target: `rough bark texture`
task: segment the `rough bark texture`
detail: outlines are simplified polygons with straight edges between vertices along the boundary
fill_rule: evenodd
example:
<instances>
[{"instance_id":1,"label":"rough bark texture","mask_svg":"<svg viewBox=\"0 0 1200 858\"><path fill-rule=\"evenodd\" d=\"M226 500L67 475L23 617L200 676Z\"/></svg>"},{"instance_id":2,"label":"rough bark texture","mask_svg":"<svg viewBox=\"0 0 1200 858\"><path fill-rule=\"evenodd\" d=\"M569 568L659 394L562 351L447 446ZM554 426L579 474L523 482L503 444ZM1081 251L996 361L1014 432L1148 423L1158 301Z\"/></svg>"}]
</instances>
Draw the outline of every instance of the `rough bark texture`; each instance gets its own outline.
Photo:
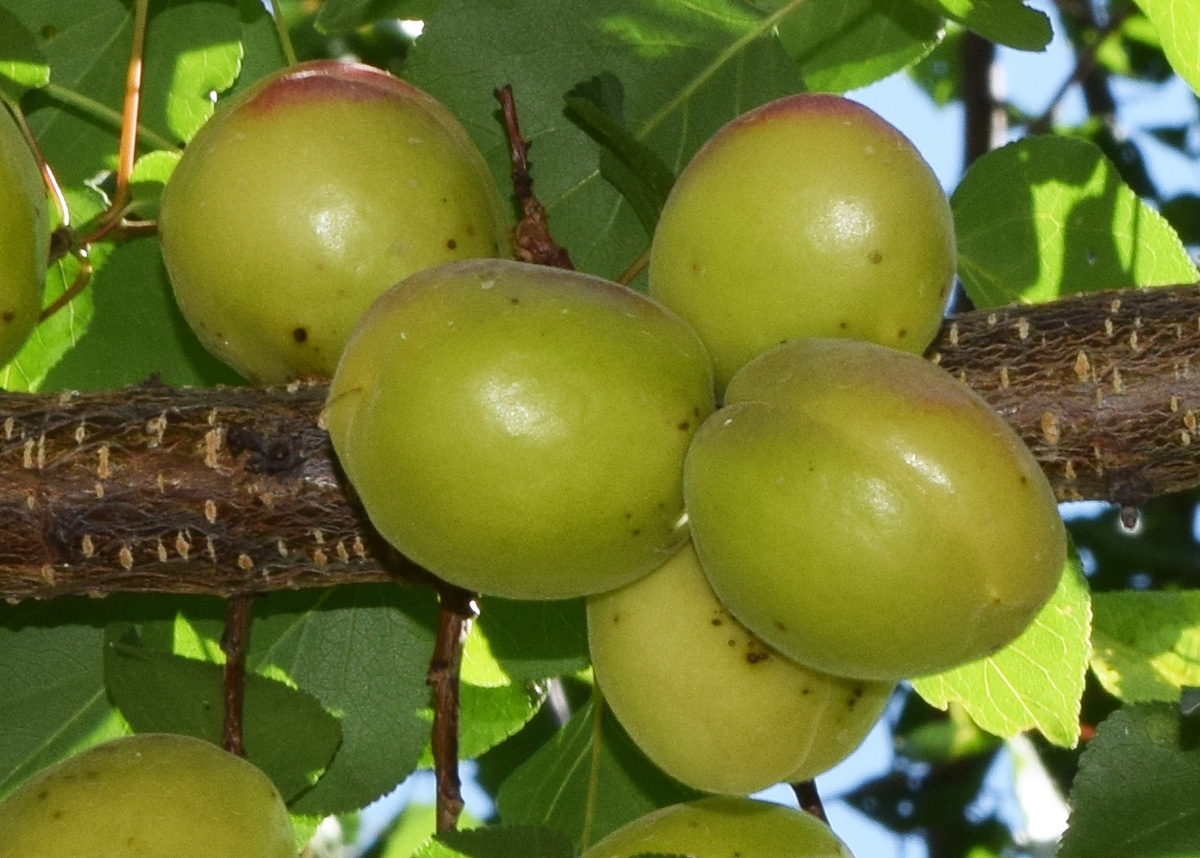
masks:
<instances>
[{"instance_id":1,"label":"rough bark texture","mask_svg":"<svg viewBox=\"0 0 1200 858\"><path fill-rule=\"evenodd\" d=\"M348 491L319 420L326 387L315 382L280 388L176 389L152 385L89 394L0 394L0 596L11 600L134 591L228 595L426 577L380 541ZM928 355L979 392L1026 439L1062 499L1099 499L1129 505L1200 485L1200 368L1191 365L1200 344L1200 286L1090 294L1043 305L962 314L947 321Z\"/></svg>"}]
</instances>

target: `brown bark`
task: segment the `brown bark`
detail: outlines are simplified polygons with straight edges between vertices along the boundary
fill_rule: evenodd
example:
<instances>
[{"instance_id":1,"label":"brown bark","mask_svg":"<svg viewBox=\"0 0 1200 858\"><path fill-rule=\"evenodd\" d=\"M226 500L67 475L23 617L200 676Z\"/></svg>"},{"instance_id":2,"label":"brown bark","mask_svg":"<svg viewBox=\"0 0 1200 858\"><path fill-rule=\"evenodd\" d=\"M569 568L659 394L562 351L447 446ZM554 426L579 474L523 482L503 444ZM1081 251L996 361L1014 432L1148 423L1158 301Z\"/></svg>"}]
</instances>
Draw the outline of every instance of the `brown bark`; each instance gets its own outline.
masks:
<instances>
[{"instance_id":1,"label":"brown bark","mask_svg":"<svg viewBox=\"0 0 1200 858\"><path fill-rule=\"evenodd\" d=\"M349 492L319 421L326 387L313 382L281 388L174 389L156 385L73 395L0 393L0 596L11 600L120 592L239 594L425 577L384 545ZM979 392L1026 439L1062 499L1099 499L1129 505L1200 485L1200 367L1191 367L1200 346L1200 285L1084 295L1042 305L961 314L947 321L928 355Z\"/></svg>"}]
</instances>

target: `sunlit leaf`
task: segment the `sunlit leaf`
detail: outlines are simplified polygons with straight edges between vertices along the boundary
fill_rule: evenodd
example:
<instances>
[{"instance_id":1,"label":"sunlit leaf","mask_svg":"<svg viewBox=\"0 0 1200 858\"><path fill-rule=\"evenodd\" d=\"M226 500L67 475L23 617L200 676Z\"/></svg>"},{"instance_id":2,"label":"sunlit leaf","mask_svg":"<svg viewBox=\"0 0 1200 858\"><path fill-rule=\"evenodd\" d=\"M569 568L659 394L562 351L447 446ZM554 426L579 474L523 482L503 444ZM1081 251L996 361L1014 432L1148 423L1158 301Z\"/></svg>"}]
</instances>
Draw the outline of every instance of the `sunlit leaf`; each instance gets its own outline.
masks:
<instances>
[{"instance_id":1,"label":"sunlit leaf","mask_svg":"<svg viewBox=\"0 0 1200 858\"><path fill-rule=\"evenodd\" d=\"M1093 644L1092 667L1105 690L1127 703L1154 701L1179 701L1182 687L1200 685L1200 591L1120 591L1097 593L1093 598Z\"/></svg>"},{"instance_id":2,"label":"sunlit leaf","mask_svg":"<svg viewBox=\"0 0 1200 858\"><path fill-rule=\"evenodd\" d=\"M575 852L567 838L558 832L542 828L522 827L489 827L466 831L457 831L440 835L434 840L418 849L413 858L524 858L574 858Z\"/></svg>"},{"instance_id":3,"label":"sunlit leaf","mask_svg":"<svg viewBox=\"0 0 1200 858\"><path fill-rule=\"evenodd\" d=\"M944 710L952 702L959 702L981 728L1007 739L1034 727L1055 745L1073 747L1080 737L1079 712L1089 654L1089 635L1091 614L1089 592L1076 557L1068 562L1056 591L1025 632L1005 648L991 656L940 674L912 680L913 688L929 703Z\"/></svg>"},{"instance_id":4,"label":"sunlit leaf","mask_svg":"<svg viewBox=\"0 0 1200 858\"><path fill-rule=\"evenodd\" d=\"M1171 226L1122 182L1116 169L1093 143L1063 137L1042 136L1025 139L989 153L974 163L955 191L951 200L957 234L960 276L970 298L981 308L1017 302L1038 302L1084 291L1193 282L1197 271Z\"/></svg>"},{"instance_id":5,"label":"sunlit leaf","mask_svg":"<svg viewBox=\"0 0 1200 858\"><path fill-rule=\"evenodd\" d=\"M1158 29L1163 49L1169 62L1174 69L1196 92L1200 93L1200 0L1134 0L1137 4Z\"/></svg>"},{"instance_id":6,"label":"sunlit leaf","mask_svg":"<svg viewBox=\"0 0 1200 858\"><path fill-rule=\"evenodd\" d=\"M1020 50L1037 51L1045 50L1051 39L1052 32L1049 18L1045 14L1026 5L1020 0L917 0L928 8L938 11L988 40Z\"/></svg>"},{"instance_id":7,"label":"sunlit leaf","mask_svg":"<svg viewBox=\"0 0 1200 858\"><path fill-rule=\"evenodd\" d=\"M13 97L19 96L24 90L43 86L49 81L50 71L45 56L33 34L10 10L0 7L0 91L4 91Z\"/></svg>"}]
</instances>

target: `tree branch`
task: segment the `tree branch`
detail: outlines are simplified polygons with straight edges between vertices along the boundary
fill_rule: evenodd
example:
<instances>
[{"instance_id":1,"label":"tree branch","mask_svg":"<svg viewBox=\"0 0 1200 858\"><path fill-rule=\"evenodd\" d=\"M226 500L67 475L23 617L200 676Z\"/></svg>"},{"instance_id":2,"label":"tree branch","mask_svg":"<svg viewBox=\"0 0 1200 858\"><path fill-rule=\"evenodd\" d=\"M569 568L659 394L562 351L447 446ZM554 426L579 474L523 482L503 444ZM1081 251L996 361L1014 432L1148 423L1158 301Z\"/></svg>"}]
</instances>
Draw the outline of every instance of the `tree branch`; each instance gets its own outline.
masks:
<instances>
[{"instance_id":1,"label":"tree branch","mask_svg":"<svg viewBox=\"0 0 1200 858\"><path fill-rule=\"evenodd\" d=\"M274 388L179 389L150 384L114 391L68 394L0 393L0 598L19 599L124 592L202 593L226 596L351 583L426 580L427 574L392 551L373 530L342 476L319 418L327 388L312 382ZM1085 294L1046 304L964 313L947 320L928 355L981 394L1018 432L1036 454L1060 499L1102 499L1129 506L1200 485L1200 366L1192 367L1193 355L1200 355L1200 285Z\"/></svg>"}]
</instances>

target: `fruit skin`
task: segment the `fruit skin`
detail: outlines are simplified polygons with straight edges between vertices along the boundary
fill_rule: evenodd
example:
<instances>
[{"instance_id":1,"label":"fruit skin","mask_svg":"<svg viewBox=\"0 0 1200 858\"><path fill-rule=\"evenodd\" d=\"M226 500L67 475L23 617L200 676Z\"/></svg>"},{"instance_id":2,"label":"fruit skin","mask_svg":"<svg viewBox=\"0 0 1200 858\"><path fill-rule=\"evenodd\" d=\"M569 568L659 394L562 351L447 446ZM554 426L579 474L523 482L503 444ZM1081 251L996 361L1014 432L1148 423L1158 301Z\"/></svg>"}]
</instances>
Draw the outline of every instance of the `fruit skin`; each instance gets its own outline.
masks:
<instances>
[{"instance_id":1,"label":"fruit skin","mask_svg":"<svg viewBox=\"0 0 1200 858\"><path fill-rule=\"evenodd\" d=\"M164 191L158 222L162 251L180 308L206 348L254 382L273 383L304 375L330 375L357 316L383 291L407 275L445 261L511 253L504 204L480 153L452 114L424 91L368 65L314 60L266 77L225 104L191 140Z\"/></svg>"},{"instance_id":2,"label":"fruit skin","mask_svg":"<svg viewBox=\"0 0 1200 858\"><path fill-rule=\"evenodd\" d=\"M379 532L401 552L449 582L487 594L526 599L569 598L620 586L660 565L687 539L682 497L682 462L692 435L714 406L710 360L696 334L676 316L644 295L593 276L507 260L473 260L422 271L399 284L368 309L346 348L331 386L325 421L340 462Z\"/></svg>"},{"instance_id":3,"label":"fruit skin","mask_svg":"<svg viewBox=\"0 0 1200 858\"><path fill-rule=\"evenodd\" d=\"M663 770L688 786L710 792L744 796L778 783L807 780L837 764L859 745L885 708L894 684L845 679L812 671L768 648L728 613L713 593L690 543L658 569L622 588L587 598L589 646L595 677L606 702L642 751Z\"/></svg>"},{"instance_id":4,"label":"fruit skin","mask_svg":"<svg viewBox=\"0 0 1200 858\"><path fill-rule=\"evenodd\" d=\"M990 654L1020 634L1054 590L1065 562L1065 534L1052 491L1037 462L1013 430L970 389L922 358L860 341L813 339L788 342L748 364L729 384L725 407L706 422L696 436L685 465L685 492L696 549L714 590L730 611L767 643L814 669L845 676L891 680L941 671Z\"/></svg>"},{"instance_id":5,"label":"fruit skin","mask_svg":"<svg viewBox=\"0 0 1200 858\"><path fill-rule=\"evenodd\" d=\"M0 804L0 855L45 858L85 855L89 858L295 858L294 836L287 810L272 782L256 766L200 739L170 734L139 734L104 743L67 759L30 778Z\"/></svg>"},{"instance_id":6,"label":"fruit skin","mask_svg":"<svg viewBox=\"0 0 1200 858\"><path fill-rule=\"evenodd\" d=\"M853 858L849 850L828 827L810 814L784 806L745 798L711 797L660 809L638 819L609 834L584 852L582 858L632 858L646 854L685 855L691 858Z\"/></svg>"},{"instance_id":7,"label":"fruit skin","mask_svg":"<svg viewBox=\"0 0 1200 858\"><path fill-rule=\"evenodd\" d=\"M0 104L0 365L6 364L19 350L37 323L40 312L49 251L50 231L46 208L46 191L36 159L12 116Z\"/></svg>"},{"instance_id":8,"label":"fruit skin","mask_svg":"<svg viewBox=\"0 0 1200 858\"><path fill-rule=\"evenodd\" d=\"M957 267L954 231L949 204L931 168L904 135L869 109L839 95L805 93L776 100L739 117L720 129L686 166L669 195L654 234L649 267L649 292L694 325L713 356L720 391L736 370L758 354L786 340L814 336L865 339L916 353L922 352L937 332Z\"/></svg>"}]
</instances>

